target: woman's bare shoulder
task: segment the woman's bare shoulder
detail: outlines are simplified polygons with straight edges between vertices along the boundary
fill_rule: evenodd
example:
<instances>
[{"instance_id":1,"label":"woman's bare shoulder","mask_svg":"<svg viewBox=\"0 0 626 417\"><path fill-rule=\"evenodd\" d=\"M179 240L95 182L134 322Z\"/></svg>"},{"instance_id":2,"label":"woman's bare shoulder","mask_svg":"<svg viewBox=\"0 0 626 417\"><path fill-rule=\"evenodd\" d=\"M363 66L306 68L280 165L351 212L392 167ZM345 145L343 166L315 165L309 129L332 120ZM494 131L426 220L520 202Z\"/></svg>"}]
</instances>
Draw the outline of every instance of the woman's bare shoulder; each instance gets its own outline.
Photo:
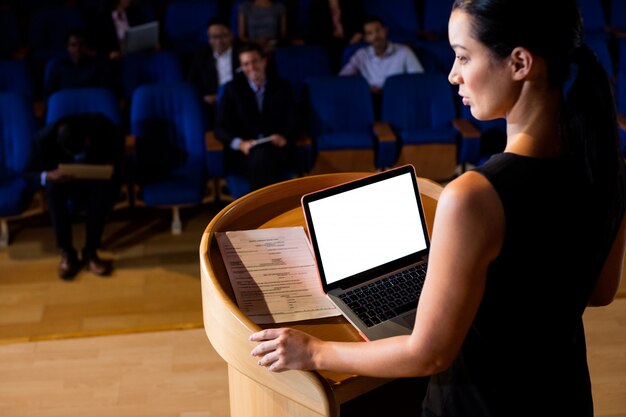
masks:
<instances>
[{"instance_id":1,"label":"woman's bare shoulder","mask_svg":"<svg viewBox=\"0 0 626 417\"><path fill-rule=\"evenodd\" d=\"M440 200L452 200L458 204L469 205L473 206L477 205L494 204L498 205L500 201L498 194L493 186L486 177L474 171L468 171L447 184L444 188Z\"/></svg>"}]
</instances>

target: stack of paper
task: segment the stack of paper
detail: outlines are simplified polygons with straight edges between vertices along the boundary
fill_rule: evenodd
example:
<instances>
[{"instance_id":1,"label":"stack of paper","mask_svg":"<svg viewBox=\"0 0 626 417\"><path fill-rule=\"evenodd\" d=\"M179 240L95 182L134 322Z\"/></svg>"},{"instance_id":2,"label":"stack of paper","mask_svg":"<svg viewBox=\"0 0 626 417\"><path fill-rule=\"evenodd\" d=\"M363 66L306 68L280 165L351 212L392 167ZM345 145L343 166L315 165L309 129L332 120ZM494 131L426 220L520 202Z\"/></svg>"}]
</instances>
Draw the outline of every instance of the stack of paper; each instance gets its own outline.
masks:
<instances>
[{"instance_id":1,"label":"stack of paper","mask_svg":"<svg viewBox=\"0 0 626 417\"><path fill-rule=\"evenodd\" d=\"M322 292L320 281L307 237L302 227L288 227L225 232L215 233L239 307L250 319L259 324L298 321L339 315L340 313Z\"/></svg>"}]
</instances>

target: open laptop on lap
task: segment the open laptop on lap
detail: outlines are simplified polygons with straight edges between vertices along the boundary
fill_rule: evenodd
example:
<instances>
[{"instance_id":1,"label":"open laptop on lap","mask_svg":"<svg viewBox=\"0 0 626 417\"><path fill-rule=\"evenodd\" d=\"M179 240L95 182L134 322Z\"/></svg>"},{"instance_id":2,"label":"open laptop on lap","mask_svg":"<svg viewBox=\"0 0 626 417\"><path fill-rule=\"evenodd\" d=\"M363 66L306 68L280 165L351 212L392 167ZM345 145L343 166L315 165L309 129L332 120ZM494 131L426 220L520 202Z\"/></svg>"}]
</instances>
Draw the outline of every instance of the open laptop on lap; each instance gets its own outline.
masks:
<instances>
[{"instance_id":1,"label":"open laptop on lap","mask_svg":"<svg viewBox=\"0 0 626 417\"><path fill-rule=\"evenodd\" d=\"M131 53L154 48L158 45L159 39L159 21L154 21L143 24L129 27L126 32L123 45L123 51L126 53Z\"/></svg>"},{"instance_id":2,"label":"open laptop on lap","mask_svg":"<svg viewBox=\"0 0 626 417\"><path fill-rule=\"evenodd\" d=\"M406 165L326 189L307 194L302 197L302 205L323 290L331 300L366 339L373 340L397 335L410 334L413 328L418 299L423 285L430 243L414 168L410 165Z\"/></svg>"}]
</instances>

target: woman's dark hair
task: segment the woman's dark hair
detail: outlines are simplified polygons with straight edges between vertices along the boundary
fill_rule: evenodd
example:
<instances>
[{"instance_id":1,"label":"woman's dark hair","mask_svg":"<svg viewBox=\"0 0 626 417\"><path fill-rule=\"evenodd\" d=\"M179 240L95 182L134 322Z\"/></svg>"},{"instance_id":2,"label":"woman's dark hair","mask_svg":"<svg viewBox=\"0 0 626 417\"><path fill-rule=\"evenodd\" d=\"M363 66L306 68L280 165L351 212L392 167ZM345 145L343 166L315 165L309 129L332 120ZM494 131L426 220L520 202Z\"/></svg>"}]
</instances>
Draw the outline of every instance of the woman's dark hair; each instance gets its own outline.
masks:
<instances>
[{"instance_id":1,"label":"woman's dark hair","mask_svg":"<svg viewBox=\"0 0 626 417\"><path fill-rule=\"evenodd\" d=\"M514 48L523 47L545 60L548 70L548 81L552 87L564 89L560 118L560 130L571 155L581 161L588 180L598 190L600 201L609 201L608 214L610 221L622 221L615 218L616 210L622 197L621 182L622 157L619 148L616 111L611 83L604 69L593 52L584 43L582 20L575 0L455 0L452 10L462 10L472 17L473 37L488 47L495 57L502 59L510 55Z\"/></svg>"}]
</instances>

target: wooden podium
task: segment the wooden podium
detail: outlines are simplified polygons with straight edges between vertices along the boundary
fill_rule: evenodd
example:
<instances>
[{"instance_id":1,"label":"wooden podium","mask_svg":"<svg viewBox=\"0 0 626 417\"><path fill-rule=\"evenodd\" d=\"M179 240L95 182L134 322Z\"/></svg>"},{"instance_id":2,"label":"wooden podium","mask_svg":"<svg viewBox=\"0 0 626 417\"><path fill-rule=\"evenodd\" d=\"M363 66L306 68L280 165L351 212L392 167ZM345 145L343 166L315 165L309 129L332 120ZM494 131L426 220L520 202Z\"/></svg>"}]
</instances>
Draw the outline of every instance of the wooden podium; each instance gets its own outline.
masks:
<instances>
[{"instance_id":1,"label":"wooden podium","mask_svg":"<svg viewBox=\"0 0 626 417\"><path fill-rule=\"evenodd\" d=\"M228 365L230 401L230 416L235 417L288 417L339 416L341 405L387 384L392 380L326 372L292 371L280 373L272 373L257 365L257 359L249 355L256 343L248 341L248 336L262 328L246 317L237 306L227 272L214 236L215 232L275 227L300 226L306 227L300 204L301 196L309 192L325 188L372 174L370 173L341 173L304 177L276 184L251 193L233 202L216 215L204 232L199 249L201 274L204 327L211 344ZM341 315L337 317L271 325L275 327L294 327L326 340L349 341L362 341L361 337ZM431 231L437 201L443 187L427 179L417 178L429 231Z\"/></svg>"}]
</instances>

